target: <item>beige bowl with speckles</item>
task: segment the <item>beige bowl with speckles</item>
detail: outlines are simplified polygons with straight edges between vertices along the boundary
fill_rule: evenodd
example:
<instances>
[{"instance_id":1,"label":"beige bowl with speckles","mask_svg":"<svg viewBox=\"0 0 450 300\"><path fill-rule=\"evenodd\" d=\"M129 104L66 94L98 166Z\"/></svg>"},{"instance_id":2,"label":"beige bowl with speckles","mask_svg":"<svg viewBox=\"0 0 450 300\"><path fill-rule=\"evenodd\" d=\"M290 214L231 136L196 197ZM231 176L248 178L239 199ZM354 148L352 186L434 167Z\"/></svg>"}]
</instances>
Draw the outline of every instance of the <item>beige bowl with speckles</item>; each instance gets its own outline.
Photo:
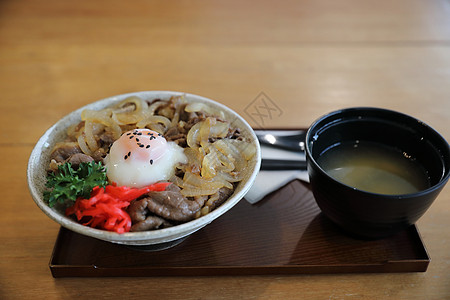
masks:
<instances>
[{"instance_id":1,"label":"beige bowl with speckles","mask_svg":"<svg viewBox=\"0 0 450 300\"><path fill-rule=\"evenodd\" d=\"M65 228L78 233L98 239L114 243L136 246L151 245L160 245L174 242L188 236L207 225L228 211L241 200L252 185L259 170L261 158L259 143L251 127L244 119L231 109L215 101L199 96L191 94L167 91L146 91L119 95L100 100L85 106L65 116L45 132L34 147L29 159L27 173L28 186L32 197L38 206L45 214ZM43 201L43 192L45 188L46 176L46 169L49 163L50 153L55 143L64 139L68 126L79 122L82 109L101 109L119 102L130 96L137 96L145 100L158 99L166 99L178 95L183 95L187 102L198 102L205 103L215 110L224 112L226 119L231 122L232 126L240 128L243 135L250 138L257 150L256 154L250 163L243 180L238 185L232 195L220 206L210 213L202 217L173 227L150 231L140 232L130 232L121 234L93 228L79 224L71 218L65 216L63 212L50 207Z\"/></svg>"}]
</instances>

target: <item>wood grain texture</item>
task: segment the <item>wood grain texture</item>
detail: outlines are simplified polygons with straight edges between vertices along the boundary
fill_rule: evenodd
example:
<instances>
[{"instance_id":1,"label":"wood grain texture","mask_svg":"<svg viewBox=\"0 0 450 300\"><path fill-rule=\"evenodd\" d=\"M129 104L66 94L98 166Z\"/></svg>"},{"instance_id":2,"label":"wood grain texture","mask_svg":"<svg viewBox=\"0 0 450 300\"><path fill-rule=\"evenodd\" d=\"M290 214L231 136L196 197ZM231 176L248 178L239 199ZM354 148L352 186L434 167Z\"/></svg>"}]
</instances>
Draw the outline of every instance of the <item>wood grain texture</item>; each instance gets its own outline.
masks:
<instances>
[{"instance_id":1,"label":"wood grain texture","mask_svg":"<svg viewBox=\"0 0 450 300\"><path fill-rule=\"evenodd\" d=\"M196 93L222 102L246 117L245 108L263 91L283 110L281 116L264 120L267 127L306 127L316 118L336 108L364 105L385 107L408 113L428 123L449 140L450 90L450 4L447 0L425 1L326 0L312 1L132 1L19 1L5 0L0 2L0 164L0 186L4 194L1 198L0 299L23 299L36 298L59 299L115 297L127 295L130 300L148 295L164 299L299 299L444 299L450 295L450 188L446 187L434 204L417 224L432 260L426 273L337 275L202 277L158 277L133 279L105 278L53 279L47 266L59 227L42 213L32 201L26 186L26 164L33 145L46 129L67 113L92 101L116 94L144 90L172 90Z\"/></svg>"}]
</instances>

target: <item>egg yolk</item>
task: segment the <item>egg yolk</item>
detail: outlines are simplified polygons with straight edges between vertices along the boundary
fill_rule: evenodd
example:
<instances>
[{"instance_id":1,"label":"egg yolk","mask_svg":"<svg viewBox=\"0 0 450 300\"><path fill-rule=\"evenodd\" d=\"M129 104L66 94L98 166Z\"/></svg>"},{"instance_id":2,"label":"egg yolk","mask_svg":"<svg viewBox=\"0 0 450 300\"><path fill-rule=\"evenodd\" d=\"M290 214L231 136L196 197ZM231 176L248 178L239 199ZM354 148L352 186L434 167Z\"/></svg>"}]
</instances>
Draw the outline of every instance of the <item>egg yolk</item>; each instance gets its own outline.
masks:
<instances>
[{"instance_id":1,"label":"egg yolk","mask_svg":"<svg viewBox=\"0 0 450 300\"><path fill-rule=\"evenodd\" d=\"M167 142L164 137L160 134L151 130L143 129L136 130L130 131L121 136L118 141L121 146L122 150L124 154L124 160L130 159L133 154L133 159L140 160L152 164L162 157L167 150Z\"/></svg>"},{"instance_id":2,"label":"egg yolk","mask_svg":"<svg viewBox=\"0 0 450 300\"><path fill-rule=\"evenodd\" d=\"M173 175L176 164L186 162L186 158L181 147L172 142L168 143L162 135L154 131L147 129L136 129L124 133L119 139L114 142L110 149L109 153L105 159L105 163L107 171L107 175L110 182L114 182L120 185L124 185L132 187L141 187L163 180L168 180Z\"/></svg>"}]
</instances>

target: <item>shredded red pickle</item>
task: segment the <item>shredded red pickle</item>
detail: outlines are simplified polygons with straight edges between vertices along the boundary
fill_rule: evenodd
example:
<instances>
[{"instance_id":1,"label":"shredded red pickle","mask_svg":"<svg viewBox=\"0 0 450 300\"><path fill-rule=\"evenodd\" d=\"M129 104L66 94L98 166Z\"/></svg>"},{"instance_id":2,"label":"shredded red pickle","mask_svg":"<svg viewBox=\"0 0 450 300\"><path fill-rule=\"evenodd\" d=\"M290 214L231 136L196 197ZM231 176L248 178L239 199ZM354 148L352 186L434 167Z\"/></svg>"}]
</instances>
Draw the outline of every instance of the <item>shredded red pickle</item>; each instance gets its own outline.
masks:
<instances>
[{"instance_id":1,"label":"shredded red pickle","mask_svg":"<svg viewBox=\"0 0 450 300\"><path fill-rule=\"evenodd\" d=\"M98 228L119 233L129 232L132 224L130 217L126 210L132 200L136 199L152 191L164 191L171 182L160 182L141 188L132 188L125 186L108 185L104 188L96 186L92 191L89 199L78 198L75 202L73 206L67 208L65 214L68 216L74 215L81 224L94 228Z\"/></svg>"}]
</instances>

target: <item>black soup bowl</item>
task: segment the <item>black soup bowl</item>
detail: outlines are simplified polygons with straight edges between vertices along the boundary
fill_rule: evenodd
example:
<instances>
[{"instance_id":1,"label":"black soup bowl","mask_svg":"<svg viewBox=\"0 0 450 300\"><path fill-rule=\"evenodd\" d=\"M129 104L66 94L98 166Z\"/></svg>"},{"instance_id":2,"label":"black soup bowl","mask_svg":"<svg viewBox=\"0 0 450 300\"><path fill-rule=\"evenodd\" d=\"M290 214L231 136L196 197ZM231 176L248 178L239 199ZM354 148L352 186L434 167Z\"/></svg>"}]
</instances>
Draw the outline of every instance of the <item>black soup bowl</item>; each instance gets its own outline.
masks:
<instances>
[{"instance_id":1,"label":"black soup bowl","mask_svg":"<svg viewBox=\"0 0 450 300\"><path fill-rule=\"evenodd\" d=\"M359 238L370 239L384 238L405 229L416 222L428 209L448 181L450 172L450 150L447 141L438 133L428 125L410 116L397 112L380 108L360 107L355 107L332 112L318 119L309 128L306 137L306 151L307 165L311 186L316 202L324 214L348 233ZM320 162L322 156L329 151L347 143L353 143L356 147L360 142L369 145L381 145L394 149L407 158L413 160L422 168L428 183L423 189L412 192L396 194L371 192L344 183L331 176L329 170L324 169Z\"/></svg>"}]
</instances>

